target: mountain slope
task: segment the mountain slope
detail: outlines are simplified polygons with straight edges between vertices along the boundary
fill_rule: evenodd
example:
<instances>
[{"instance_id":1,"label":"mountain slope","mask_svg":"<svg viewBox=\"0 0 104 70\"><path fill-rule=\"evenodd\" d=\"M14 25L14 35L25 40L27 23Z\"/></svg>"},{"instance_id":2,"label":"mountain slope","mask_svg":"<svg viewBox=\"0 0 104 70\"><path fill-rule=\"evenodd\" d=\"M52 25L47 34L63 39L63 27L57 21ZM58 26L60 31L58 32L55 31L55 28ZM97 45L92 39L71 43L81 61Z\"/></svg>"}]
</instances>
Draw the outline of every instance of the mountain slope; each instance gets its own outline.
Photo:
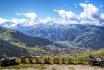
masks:
<instances>
[{"instance_id":1,"label":"mountain slope","mask_svg":"<svg viewBox=\"0 0 104 70\"><path fill-rule=\"evenodd\" d=\"M0 46L1 52L2 54L6 54L6 55L10 56L11 53L13 57L14 56L19 56L23 54L28 55L32 54L35 55L50 55L52 54L57 55L65 53L72 53L71 49L74 49L57 43L51 41L45 38L39 37L32 37L22 33L23 32L20 32L16 30L6 28L0 27L0 39L1 43Z\"/></svg>"},{"instance_id":2,"label":"mountain slope","mask_svg":"<svg viewBox=\"0 0 104 70\"><path fill-rule=\"evenodd\" d=\"M0 39L1 39L11 42L16 42L16 43L20 42L26 44L26 45L31 47L32 46L33 47L37 45L42 46L51 44L52 42L47 39L39 37L33 37L23 34L23 33L16 30L8 29L1 27L0 28Z\"/></svg>"},{"instance_id":3,"label":"mountain slope","mask_svg":"<svg viewBox=\"0 0 104 70\"><path fill-rule=\"evenodd\" d=\"M85 47L89 48L98 49L104 48L104 27L92 26L88 26L88 28L89 30L83 33L76 37L77 38L73 41L75 42L79 45L77 46L83 47L87 48Z\"/></svg>"},{"instance_id":4,"label":"mountain slope","mask_svg":"<svg viewBox=\"0 0 104 70\"><path fill-rule=\"evenodd\" d=\"M37 49L34 47L39 46L40 47L52 44L54 43L52 42L47 39L39 37L33 37L23 34L23 33L16 30L6 28L2 27L0 27L0 52L4 55L5 54L9 56L12 56L10 55L15 56L13 55L18 56L20 56L22 54L26 54L27 55L31 53L29 52L36 52L32 49Z\"/></svg>"},{"instance_id":5,"label":"mountain slope","mask_svg":"<svg viewBox=\"0 0 104 70\"><path fill-rule=\"evenodd\" d=\"M58 24L36 24L36 25L29 27L23 27L23 31L21 28L20 30L24 32L24 33L35 37L36 36L38 36L46 38L52 41L61 41L59 42L69 41L69 45L70 43L73 44L75 46L85 48L97 49L104 48L103 44L104 45L103 41L104 43L104 27L101 27L93 25L89 25L73 24L68 24L64 25Z\"/></svg>"},{"instance_id":6,"label":"mountain slope","mask_svg":"<svg viewBox=\"0 0 104 70\"><path fill-rule=\"evenodd\" d=\"M5 41L1 40L0 41L0 54L10 56L18 56L25 55L29 55L29 53L26 49L18 47L19 46L13 45Z\"/></svg>"}]
</instances>

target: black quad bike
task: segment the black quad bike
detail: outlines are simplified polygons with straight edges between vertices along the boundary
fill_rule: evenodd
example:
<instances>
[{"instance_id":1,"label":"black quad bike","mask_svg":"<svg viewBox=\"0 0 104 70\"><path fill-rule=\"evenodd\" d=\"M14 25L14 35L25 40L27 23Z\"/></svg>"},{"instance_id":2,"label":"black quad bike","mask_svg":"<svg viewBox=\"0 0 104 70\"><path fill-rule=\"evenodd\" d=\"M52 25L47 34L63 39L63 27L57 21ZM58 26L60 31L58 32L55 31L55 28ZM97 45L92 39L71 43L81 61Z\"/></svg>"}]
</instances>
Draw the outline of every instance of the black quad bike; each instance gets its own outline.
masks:
<instances>
[{"instance_id":1,"label":"black quad bike","mask_svg":"<svg viewBox=\"0 0 104 70\"><path fill-rule=\"evenodd\" d=\"M104 67L104 59L100 58L89 57L88 64L92 66L99 66Z\"/></svg>"},{"instance_id":2,"label":"black quad bike","mask_svg":"<svg viewBox=\"0 0 104 70\"><path fill-rule=\"evenodd\" d=\"M9 58L5 58L1 59L0 64L2 66L8 66L13 65L17 65L19 63L16 63L16 58L14 57L7 57Z\"/></svg>"}]
</instances>

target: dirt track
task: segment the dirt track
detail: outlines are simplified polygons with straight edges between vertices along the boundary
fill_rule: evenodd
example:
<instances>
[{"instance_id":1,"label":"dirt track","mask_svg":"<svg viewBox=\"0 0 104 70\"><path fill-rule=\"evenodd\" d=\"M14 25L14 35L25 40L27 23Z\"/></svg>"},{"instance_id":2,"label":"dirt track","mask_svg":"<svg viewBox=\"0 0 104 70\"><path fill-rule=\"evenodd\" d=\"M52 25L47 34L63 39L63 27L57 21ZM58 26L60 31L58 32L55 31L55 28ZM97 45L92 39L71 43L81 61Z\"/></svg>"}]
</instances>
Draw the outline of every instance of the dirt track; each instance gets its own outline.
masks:
<instances>
[{"instance_id":1,"label":"dirt track","mask_svg":"<svg viewBox=\"0 0 104 70\"><path fill-rule=\"evenodd\" d=\"M57 65L53 64L55 65L46 65L45 67L41 68L37 69L39 68L28 68L24 69L26 68L20 69L2 69L5 70L104 70L104 68L98 67L99 66L95 66L81 65Z\"/></svg>"},{"instance_id":2,"label":"dirt track","mask_svg":"<svg viewBox=\"0 0 104 70\"><path fill-rule=\"evenodd\" d=\"M98 67L93 67L86 65L54 65L47 67L50 68L46 70L104 70L104 68Z\"/></svg>"}]
</instances>

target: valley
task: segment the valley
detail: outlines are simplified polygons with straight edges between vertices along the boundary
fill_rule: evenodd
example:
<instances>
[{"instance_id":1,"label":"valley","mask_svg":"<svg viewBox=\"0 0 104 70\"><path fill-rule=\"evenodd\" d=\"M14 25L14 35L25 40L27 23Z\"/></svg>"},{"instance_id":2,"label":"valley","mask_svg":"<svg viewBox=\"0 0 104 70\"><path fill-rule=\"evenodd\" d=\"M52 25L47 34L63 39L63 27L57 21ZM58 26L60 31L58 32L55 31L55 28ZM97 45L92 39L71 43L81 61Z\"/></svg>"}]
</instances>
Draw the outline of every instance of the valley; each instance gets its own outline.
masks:
<instances>
[{"instance_id":1,"label":"valley","mask_svg":"<svg viewBox=\"0 0 104 70\"><path fill-rule=\"evenodd\" d=\"M21 29L19 25L18 28L12 28L0 27L0 46L1 44L0 51L2 55L12 56L10 55L16 56L14 55L18 56L22 55L29 56L31 54L36 56L43 55L54 55L75 54L79 54L83 52L90 52L90 51L102 49L104 44L104 28L99 26L89 25L72 24L68 25L55 24L55 26L53 25L49 25L48 23L47 27L45 27L46 25L45 24L41 24L41 27L40 24L33 25L35 26L30 28L23 26ZM23 29L25 30L22 30ZM13 52L15 53L12 53Z\"/></svg>"},{"instance_id":2,"label":"valley","mask_svg":"<svg viewBox=\"0 0 104 70\"><path fill-rule=\"evenodd\" d=\"M35 36L35 37L27 35L17 30L13 29L6 28L4 27L0 27L0 47L1 45L0 50L1 54L9 56L13 55L11 56L18 56L22 55L29 56L30 54L35 55L51 55L49 54L54 55L69 54L76 53L74 52L78 53L77 52L79 53L87 51L89 49L85 48L77 47L73 42L69 41L64 41L66 42L62 41L57 41L59 42L52 41L44 37L40 36ZM71 51L72 50L74 51ZM12 53L13 52L15 53Z\"/></svg>"}]
</instances>

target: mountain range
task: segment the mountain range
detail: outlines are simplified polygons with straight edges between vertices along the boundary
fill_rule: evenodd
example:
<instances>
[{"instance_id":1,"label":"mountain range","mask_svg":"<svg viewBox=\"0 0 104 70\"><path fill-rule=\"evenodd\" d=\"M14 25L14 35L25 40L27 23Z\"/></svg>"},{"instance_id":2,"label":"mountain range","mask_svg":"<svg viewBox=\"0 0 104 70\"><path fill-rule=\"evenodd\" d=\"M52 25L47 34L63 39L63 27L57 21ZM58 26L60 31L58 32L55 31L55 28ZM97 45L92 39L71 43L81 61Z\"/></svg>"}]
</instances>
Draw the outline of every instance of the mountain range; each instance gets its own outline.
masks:
<instances>
[{"instance_id":1,"label":"mountain range","mask_svg":"<svg viewBox=\"0 0 104 70\"><path fill-rule=\"evenodd\" d=\"M28 56L32 54L35 55L46 55L55 54L53 55L57 54L61 54L65 52L68 53L70 53L72 48L69 47L68 49L67 46L62 45L54 42L42 37L33 37L25 34L17 30L5 28L4 27L0 27L0 53L1 55L14 56L19 56L24 55Z\"/></svg>"},{"instance_id":2,"label":"mountain range","mask_svg":"<svg viewBox=\"0 0 104 70\"><path fill-rule=\"evenodd\" d=\"M103 45L104 39L104 27L92 25L85 24L87 25L82 24L84 25L80 24L64 24L66 25L61 24L57 24L53 23L45 24L39 23L41 24L36 24L33 26L22 26L20 25L16 26L16 30L22 31L24 33L33 37L37 37L36 36L45 38L50 40L51 41L61 43L66 45L66 41L69 46L72 45L74 46L87 48L96 49L104 48L104 43Z\"/></svg>"},{"instance_id":3,"label":"mountain range","mask_svg":"<svg viewBox=\"0 0 104 70\"><path fill-rule=\"evenodd\" d=\"M57 24L53 23L45 24L39 23L41 24L36 24L33 26L29 26L17 25L14 27L10 27L9 23L10 24L12 24L11 22L7 22L7 23L0 25L0 52L3 54L10 55L8 56L12 55L10 54L18 56L23 55L31 55L29 54L38 55L49 55L51 54L56 55L65 54L75 53L79 53L92 50L96 50L104 48L104 27L92 25L72 24ZM12 53L15 52L17 53ZM11 53L8 53L9 52Z\"/></svg>"}]
</instances>

